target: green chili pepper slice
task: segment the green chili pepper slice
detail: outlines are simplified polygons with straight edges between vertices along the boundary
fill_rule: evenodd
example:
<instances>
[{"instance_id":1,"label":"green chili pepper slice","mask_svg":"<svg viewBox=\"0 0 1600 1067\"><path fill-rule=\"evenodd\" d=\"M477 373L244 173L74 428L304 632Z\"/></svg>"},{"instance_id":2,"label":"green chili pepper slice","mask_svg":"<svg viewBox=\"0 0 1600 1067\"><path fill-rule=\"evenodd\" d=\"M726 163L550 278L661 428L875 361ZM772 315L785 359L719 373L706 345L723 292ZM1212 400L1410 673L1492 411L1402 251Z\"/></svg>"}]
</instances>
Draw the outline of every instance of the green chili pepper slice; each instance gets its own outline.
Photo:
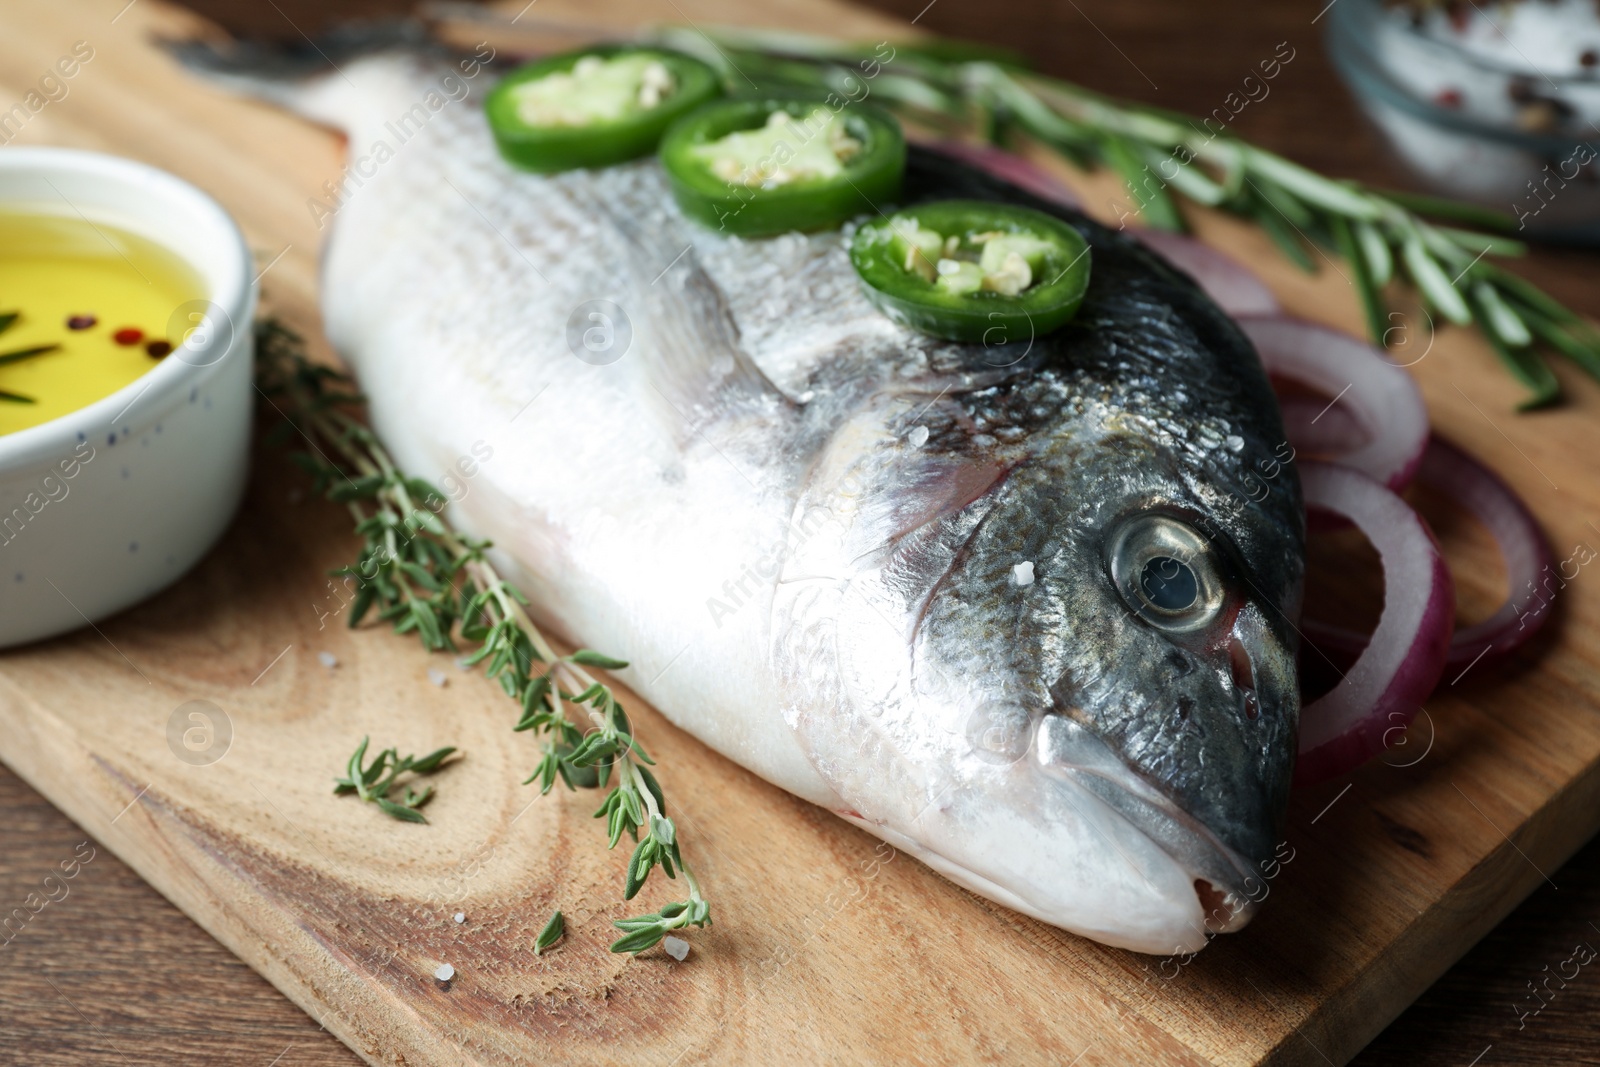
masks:
<instances>
[{"instance_id":1,"label":"green chili pepper slice","mask_svg":"<svg viewBox=\"0 0 1600 1067\"><path fill-rule=\"evenodd\" d=\"M675 120L720 93L720 82L711 67L691 57L664 50L606 46L581 50L530 63L510 73L489 92L484 109L502 157L519 168L543 173L616 164L654 152L664 132Z\"/></svg>"},{"instance_id":2,"label":"green chili pepper slice","mask_svg":"<svg viewBox=\"0 0 1600 1067\"><path fill-rule=\"evenodd\" d=\"M1056 217L1031 209L992 202L951 200L919 204L863 226L851 239L851 258L869 299L892 320L920 332L948 340L996 344L1027 340L1053 331L1074 317L1089 285L1091 255L1080 233Z\"/></svg>"},{"instance_id":3,"label":"green chili pepper slice","mask_svg":"<svg viewBox=\"0 0 1600 1067\"><path fill-rule=\"evenodd\" d=\"M661 158L677 202L686 215L711 228L746 236L826 229L897 198L905 167L906 145L897 120L874 106L849 103L834 95L826 99L807 97L762 97L711 102L675 123L662 141Z\"/></svg>"}]
</instances>

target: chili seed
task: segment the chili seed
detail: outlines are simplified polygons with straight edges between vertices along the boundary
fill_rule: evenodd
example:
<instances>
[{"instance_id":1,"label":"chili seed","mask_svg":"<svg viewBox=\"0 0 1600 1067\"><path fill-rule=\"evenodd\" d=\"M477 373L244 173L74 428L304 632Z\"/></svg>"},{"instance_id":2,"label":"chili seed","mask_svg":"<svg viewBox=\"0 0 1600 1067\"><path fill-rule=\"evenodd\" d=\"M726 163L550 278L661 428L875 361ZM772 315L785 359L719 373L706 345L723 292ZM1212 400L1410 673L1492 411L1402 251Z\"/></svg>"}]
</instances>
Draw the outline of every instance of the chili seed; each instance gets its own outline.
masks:
<instances>
[{"instance_id":1,"label":"chili seed","mask_svg":"<svg viewBox=\"0 0 1600 1067\"><path fill-rule=\"evenodd\" d=\"M115 331L113 339L118 345L129 346L139 343L143 338L143 332L136 328L128 327Z\"/></svg>"}]
</instances>

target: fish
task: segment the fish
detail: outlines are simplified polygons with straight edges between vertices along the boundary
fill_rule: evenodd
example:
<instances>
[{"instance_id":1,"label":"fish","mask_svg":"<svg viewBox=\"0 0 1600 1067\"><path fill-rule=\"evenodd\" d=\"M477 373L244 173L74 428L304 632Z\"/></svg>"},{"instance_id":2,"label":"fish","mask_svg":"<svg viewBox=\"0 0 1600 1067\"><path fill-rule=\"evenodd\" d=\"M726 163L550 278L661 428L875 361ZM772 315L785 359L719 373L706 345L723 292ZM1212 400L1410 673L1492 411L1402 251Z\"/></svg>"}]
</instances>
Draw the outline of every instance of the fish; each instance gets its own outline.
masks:
<instances>
[{"instance_id":1,"label":"fish","mask_svg":"<svg viewBox=\"0 0 1600 1067\"><path fill-rule=\"evenodd\" d=\"M414 37L317 56L322 71L223 46L179 49L188 65L346 133L349 169L306 207L326 233L320 284L325 334L362 384L375 430L404 468L442 487L453 523L482 539L535 604L536 619L576 642L629 657L625 682L681 729L776 786L835 813L977 894L1070 932L1141 953L1192 952L1247 923L1263 901L1286 810L1300 709L1295 661L1305 545L1301 494L1270 383L1250 343L1193 281L1123 234L927 147L911 146L901 204L957 197L1033 207L1073 225L1091 247L1091 282L1077 317L1056 333L964 344L924 337L890 321L864 298L847 252L854 228L753 239L727 236L684 218L655 159L544 176L516 171L498 156L479 102L497 73L489 55L456 59Z\"/></svg>"}]
</instances>

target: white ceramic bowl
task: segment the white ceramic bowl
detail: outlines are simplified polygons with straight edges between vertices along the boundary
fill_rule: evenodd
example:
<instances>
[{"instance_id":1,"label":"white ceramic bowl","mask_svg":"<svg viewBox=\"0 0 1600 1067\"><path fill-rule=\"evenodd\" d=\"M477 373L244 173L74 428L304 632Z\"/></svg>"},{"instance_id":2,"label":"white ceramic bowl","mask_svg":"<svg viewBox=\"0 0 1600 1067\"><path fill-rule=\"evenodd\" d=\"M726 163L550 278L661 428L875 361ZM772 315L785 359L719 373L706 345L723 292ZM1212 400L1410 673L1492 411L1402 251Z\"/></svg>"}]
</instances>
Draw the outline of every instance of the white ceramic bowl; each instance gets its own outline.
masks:
<instances>
[{"instance_id":1,"label":"white ceramic bowl","mask_svg":"<svg viewBox=\"0 0 1600 1067\"><path fill-rule=\"evenodd\" d=\"M214 544L237 508L246 482L252 408L252 320L256 297L251 255L237 226L215 200L172 175L133 161L91 152L42 148L0 148L0 210L39 210L103 221L160 242L194 267L208 287L208 302L175 309L168 333L176 349L136 381L75 413L0 437L0 648L78 628L144 599L178 579Z\"/></svg>"}]
</instances>

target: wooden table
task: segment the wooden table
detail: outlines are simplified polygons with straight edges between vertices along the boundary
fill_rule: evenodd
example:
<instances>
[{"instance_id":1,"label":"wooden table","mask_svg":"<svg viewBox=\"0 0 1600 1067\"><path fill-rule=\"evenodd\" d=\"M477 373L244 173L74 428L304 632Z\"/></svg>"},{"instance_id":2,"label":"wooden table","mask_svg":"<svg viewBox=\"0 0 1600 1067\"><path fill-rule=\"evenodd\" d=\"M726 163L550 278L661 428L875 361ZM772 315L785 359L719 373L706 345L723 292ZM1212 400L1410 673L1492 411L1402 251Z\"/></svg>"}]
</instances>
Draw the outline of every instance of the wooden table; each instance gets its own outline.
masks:
<instances>
[{"instance_id":1,"label":"wooden table","mask_svg":"<svg viewBox=\"0 0 1600 1067\"><path fill-rule=\"evenodd\" d=\"M0 766L0 809L10 814L0 853L0 904L21 900L62 860L93 855L70 885L70 902L47 911L0 954L0 1061L36 1065L100 1063L354 1064L357 1058L25 785ZM1110 92L1182 109L1225 96L1260 58L1286 40L1298 54L1267 100L1250 106L1237 122L1241 134L1328 173L1399 185L1406 180L1360 120L1321 53L1313 3L1184 3L1179 0L1083 0L1061 4L1007 0L874 0L872 4L938 32L1007 44L1029 54L1042 68ZM1355 1062L1367 1064L1600 1063L1600 979L1582 976L1520 1030L1511 1004L1583 939L1600 945L1600 848L1597 842L1579 854L1406 1013ZM293 39L338 17L378 14L407 6L387 0L282 0L262 6L191 0L193 6L237 29ZM1600 264L1588 253L1540 252L1524 272L1574 307L1600 315Z\"/></svg>"}]
</instances>

